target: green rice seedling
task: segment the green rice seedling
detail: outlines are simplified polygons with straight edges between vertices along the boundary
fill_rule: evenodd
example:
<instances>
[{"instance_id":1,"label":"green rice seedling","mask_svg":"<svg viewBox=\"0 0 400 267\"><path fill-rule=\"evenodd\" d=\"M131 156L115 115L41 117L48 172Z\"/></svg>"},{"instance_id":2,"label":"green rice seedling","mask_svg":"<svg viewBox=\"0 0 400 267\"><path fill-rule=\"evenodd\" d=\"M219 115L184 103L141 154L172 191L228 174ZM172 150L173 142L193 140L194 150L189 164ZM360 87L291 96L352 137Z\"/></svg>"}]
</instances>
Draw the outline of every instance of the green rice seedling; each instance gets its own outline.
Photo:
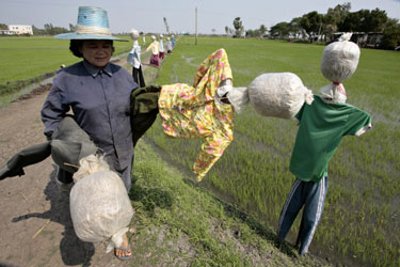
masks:
<instances>
[{"instance_id":1,"label":"green rice seedling","mask_svg":"<svg viewBox=\"0 0 400 267\"><path fill-rule=\"evenodd\" d=\"M396 266L400 253L398 249L400 242L395 236L400 236L400 229L390 217L398 205L399 193L399 162L396 158L400 147L400 123L399 119L400 107L397 103L400 91L396 89L399 82L400 54L394 52L363 49L358 69L353 77L344 83L348 93L349 103L368 111L373 116L374 130L359 138L349 137L344 139L330 163L330 183L323 217L310 250L338 261L356 266L370 265L379 266ZM213 189L216 195L259 218L267 226L276 225L281 208L294 178L288 170L290 156L297 128L295 121L260 117L249 107L235 118L235 139L206 177L202 185ZM206 55L218 48L223 47L227 51L233 72L235 86L246 86L258 75L265 72L293 72L300 76L304 84L316 93L323 86L329 82L322 77L319 67L323 46L263 40L242 40L222 38L200 38L196 47L190 38L180 39L180 46L163 66L158 79L159 84L181 81L191 83L196 67ZM176 164L190 168L198 147L198 142L182 140L161 141L164 137L153 128L147 136L152 140L154 135L163 145L163 149ZM321 246L332 248L332 250L316 249ZM295 235L297 227L290 233ZM363 257L359 256L364 251Z\"/></svg>"},{"instance_id":2,"label":"green rice seedling","mask_svg":"<svg viewBox=\"0 0 400 267\"><path fill-rule=\"evenodd\" d=\"M46 73L53 73L58 70L61 65L70 65L80 60L72 55L72 54L69 50L69 42L64 40L59 40L52 37L2 37L0 40L0 49L3 53L0 53L0 69L2 70L0 74L0 84L4 87L11 84L16 81L28 80L42 75ZM128 52L131 46L129 42L113 42L116 49L115 55Z\"/></svg>"},{"instance_id":3,"label":"green rice seedling","mask_svg":"<svg viewBox=\"0 0 400 267\"><path fill-rule=\"evenodd\" d=\"M133 224L137 227L137 232L134 237L136 251L135 266L154 265L164 264L170 266L266 266L330 266L325 262L311 257L302 259L291 258L273 245L267 237L271 231L267 228L260 226L251 217L236 210L236 206L230 206L217 200L206 190L188 182L185 175L161 160L159 155L155 154L147 142L141 139L136 147L136 156L134 170L136 181L130 193L133 205L136 211Z\"/></svg>"},{"instance_id":4,"label":"green rice seedling","mask_svg":"<svg viewBox=\"0 0 400 267\"><path fill-rule=\"evenodd\" d=\"M362 49L359 67L352 78L344 82L350 103L370 113L373 117L374 129L360 138L349 137L345 138L330 163L329 176L329 187L323 216L311 248L311 252L326 257L337 263L352 266L400 266L400 234L398 206L400 202L400 185L398 181L400 170L400 162L397 157L400 146L400 106L398 102L400 92L397 88L400 83L400 52ZM188 196L176 186L165 189L171 183L162 167L155 163L146 162L136 165L136 170L142 171L140 180L151 181L158 186L142 184L150 199L137 200L140 210L138 217L145 221L158 221L159 225L168 224L162 231L170 236L179 236L183 233L191 233L191 246L200 256L193 266L215 265L222 264L219 258L208 254L211 248L234 260L223 262L239 266L240 260L235 253L227 252L222 246L235 246L227 243L222 245L212 239L207 225L196 225L196 220L206 216L202 211L202 206L196 206L200 215L167 224L173 216L181 216L178 210L172 209L172 215L159 206L161 197L177 190L179 197L168 200L172 207L177 205L179 210L193 209L185 203L199 203L208 208L213 207L212 202L202 203L202 190L212 190L217 197L252 216L265 227L275 229L281 209L294 178L288 168L297 128L295 121L261 117L248 107L240 114L235 116L235 139L198 187ZM194 46L194 38L180 36L176 50L164 60L160 71L151 72L152 77L158 77L155 83L164 84L179 82L192 83L196 68L207 55L218 48L224 48L228 54L234 77L234 86L246 86L258 75L265 72L292 72L298 74L305 85L317 93L320 88L328 83L320 73L319 67L323 46L266 40L219 38L198 38L198 44ZM26 38L25 44L2 38L0 49L6 48L7 52L0 55L0 63L5 71L0 75L0 84L25 79L56 70L60 64L72 64L75 60L68 51L67 43L49 38ZM154 146L162 158L180 169L187 180L194 178L190 171L194 160L199 150L200 140L179 140L166 137L162 131L159 119L146 134L145 139ZM287 240L292 241L297 233L299 222L298 218ZM128 51L130 43L115 43L118 51ZM36 62L33 69L25 58L30 58L29 62ZM143 240L152 235L150 230L149 234L140 236ZM215 208L215 215L221 214L221 208ZM166 247L162 255L172 248Z\"/></svg>"}]
</instances>

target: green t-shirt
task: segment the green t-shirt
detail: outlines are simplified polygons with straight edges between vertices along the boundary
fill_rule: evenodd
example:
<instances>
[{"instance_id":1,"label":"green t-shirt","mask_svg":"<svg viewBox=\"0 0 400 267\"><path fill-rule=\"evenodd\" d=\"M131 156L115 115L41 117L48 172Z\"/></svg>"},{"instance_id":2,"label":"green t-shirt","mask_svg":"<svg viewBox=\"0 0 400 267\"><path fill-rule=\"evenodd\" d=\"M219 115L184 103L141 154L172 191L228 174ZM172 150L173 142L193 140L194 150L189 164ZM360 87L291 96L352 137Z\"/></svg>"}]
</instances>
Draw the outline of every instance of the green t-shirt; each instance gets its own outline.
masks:
<instances>
[{"instance_id":1,"label":"green t-shirt","mask_svg":"<svg viewBox=\"0 0 400 267\"><path fill-rule=\"evenodd\" d=\"M314 96L314 102L310 105L305 104L296 116L299 121L299 127L290 163L290 171L298 178L304 181L310 181L317 182L328 173L328 164L335 152L342 138L346 135L354 135L366 127L371 126L371 118L369 114L353 106L346 104L330 104L326 103L318 96Z\"/></svg>"}]
</instances>

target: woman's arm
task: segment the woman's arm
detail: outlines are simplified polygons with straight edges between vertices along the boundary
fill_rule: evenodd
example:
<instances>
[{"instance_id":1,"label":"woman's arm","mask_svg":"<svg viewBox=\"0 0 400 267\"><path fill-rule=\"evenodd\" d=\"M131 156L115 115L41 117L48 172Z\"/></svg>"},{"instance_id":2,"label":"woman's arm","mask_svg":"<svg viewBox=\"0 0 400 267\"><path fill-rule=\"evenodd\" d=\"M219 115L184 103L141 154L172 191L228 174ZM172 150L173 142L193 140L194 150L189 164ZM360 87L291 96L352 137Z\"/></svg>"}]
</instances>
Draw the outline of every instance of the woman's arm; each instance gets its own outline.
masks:
<instances>
[{"instance_id":1,"label":"woman's arm","mask_svg":"<svg viewBox=\"0 0 400 267\"><path fill-rule=\"evenodd\" d=\"M61 88L54 84L49 93L45 101L41 110L41 119L45 126L44 134L49 138L50 138L54 131L57 127L60 121L63 119L70 108L65 102L65 94Z\"/></svg>"}]
</instances>

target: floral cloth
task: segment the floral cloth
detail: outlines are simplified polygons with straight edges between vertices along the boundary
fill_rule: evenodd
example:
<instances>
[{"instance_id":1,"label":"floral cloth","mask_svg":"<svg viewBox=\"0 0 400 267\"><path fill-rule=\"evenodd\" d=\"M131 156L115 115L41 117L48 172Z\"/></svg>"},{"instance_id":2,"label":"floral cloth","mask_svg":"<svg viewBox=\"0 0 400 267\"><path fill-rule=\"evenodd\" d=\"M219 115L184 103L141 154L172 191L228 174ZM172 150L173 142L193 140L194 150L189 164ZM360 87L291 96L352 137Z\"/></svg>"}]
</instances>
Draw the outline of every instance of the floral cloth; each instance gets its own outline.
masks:
<instances>
[{"instance_id":1,"label":"floral cloth","mask_svg":"<svg viewBox=\"0 0 400 267\"><path fill-rule=\"evenodd\" d=\"M161 116L164 133L171 137L180 138L202 138L203 142L201 146L201 150L196 159L193 167L193 171L196 175L198 181L201 181L210 169L221 156L226 148L233 140L233 109L231 105L216 101L216 91L222 80L232 79L232 74L227 55L224 49L219 49L202 62L197 70L193 86L180 83L162 86L159 102L159 111Z\"/></svg>"}]
</instances>

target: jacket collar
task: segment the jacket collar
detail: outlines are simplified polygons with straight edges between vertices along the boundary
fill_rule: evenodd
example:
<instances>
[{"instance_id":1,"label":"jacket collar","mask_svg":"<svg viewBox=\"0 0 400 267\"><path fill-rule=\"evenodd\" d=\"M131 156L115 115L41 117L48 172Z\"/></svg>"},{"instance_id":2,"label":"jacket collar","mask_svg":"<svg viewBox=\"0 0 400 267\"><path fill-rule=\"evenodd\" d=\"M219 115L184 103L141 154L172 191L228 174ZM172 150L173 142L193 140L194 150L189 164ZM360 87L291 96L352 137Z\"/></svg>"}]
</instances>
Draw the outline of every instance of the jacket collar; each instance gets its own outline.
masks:
<instances>
[{"instance_id":1,"label":"jacket collar","mask_svg":"<svg viewBox=\"0 0 400 267\"><path fill-rule=\"evenodd\" d=\"M83 63L84 66L91 76L95 78L98 75L102 73L103 73L107 74L110 78L112 75L112 73L111 69L110 64L108 64L102 69L100 69L87 62L88 61L84 60Z\"/></svg>"}]
</instances>

